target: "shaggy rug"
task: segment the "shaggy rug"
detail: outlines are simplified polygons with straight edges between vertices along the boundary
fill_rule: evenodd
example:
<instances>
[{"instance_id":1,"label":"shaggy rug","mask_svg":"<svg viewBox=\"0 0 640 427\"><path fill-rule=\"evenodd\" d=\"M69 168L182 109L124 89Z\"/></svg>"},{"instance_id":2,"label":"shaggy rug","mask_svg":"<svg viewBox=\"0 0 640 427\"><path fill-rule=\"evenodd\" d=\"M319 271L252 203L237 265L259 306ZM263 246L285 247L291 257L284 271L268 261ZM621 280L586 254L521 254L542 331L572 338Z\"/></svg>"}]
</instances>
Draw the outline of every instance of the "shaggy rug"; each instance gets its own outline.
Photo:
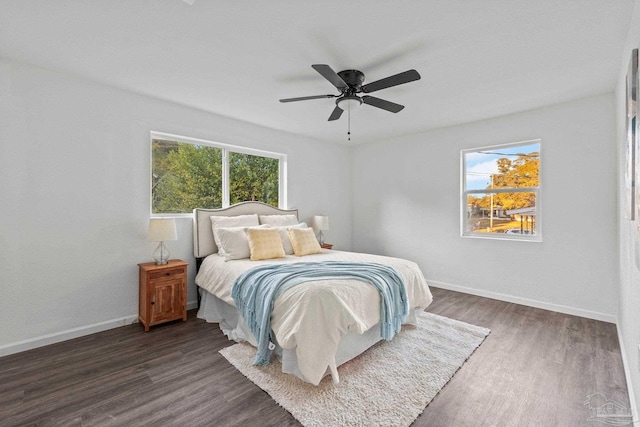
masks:
<instances>
[{"instance_id":1,"label":"shaggy rug","mask_svg":"<svg viewBox=\"0 0 640 427\"><path fill-rule=\"evenodd\" d=\"M339 367L340 382L337 386L332 383L330 376L326 376L317 387L302 381L295 376L281 373L281 364L274 358L268 366L252 366L256 348L244 343L235 344L219 352L242 373L271 396L275 401L305 426L408 426L420 415L428 404L489 334L491 330L429 313L423 312L418 315L419 323L417 327L403 326L402 331L390 342L380 342L361 355Z\"/></svg>"}]
</instances>

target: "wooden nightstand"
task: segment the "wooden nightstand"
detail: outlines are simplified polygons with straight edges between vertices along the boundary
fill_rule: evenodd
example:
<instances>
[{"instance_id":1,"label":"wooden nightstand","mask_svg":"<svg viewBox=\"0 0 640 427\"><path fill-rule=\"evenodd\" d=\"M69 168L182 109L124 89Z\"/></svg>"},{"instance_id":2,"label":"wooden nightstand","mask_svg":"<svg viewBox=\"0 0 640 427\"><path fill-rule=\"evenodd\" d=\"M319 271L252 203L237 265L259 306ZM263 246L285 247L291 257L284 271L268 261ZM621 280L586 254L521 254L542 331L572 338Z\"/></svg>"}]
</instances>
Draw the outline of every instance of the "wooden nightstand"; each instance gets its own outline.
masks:
<instances>
[{"instance_id":1,"label":"wooden nightstand","mask_svg":"<svg viewBox=\"0 0 640 427\"><path fill-rule=\"evenodd\" d=\"M324 249L328 249L331 250L333 246L333 245L334 244L324 243L320 246Z\"/></svg>"},{"instance_id":2,"label":"wooden nightstand","mask_svg":"<svg viewBox=\"0 0 640 427\"><path fill-rule=\"evenodd\" d=\"M183 322L187 320L186 300L187 296L187 271L188 263L177 259L168 261L167 265L157 265L153 262L138 264L139 268L139 320L145 326L145 331L149 330L150 326L182 318Z\"/></svg>"}]
</instances>

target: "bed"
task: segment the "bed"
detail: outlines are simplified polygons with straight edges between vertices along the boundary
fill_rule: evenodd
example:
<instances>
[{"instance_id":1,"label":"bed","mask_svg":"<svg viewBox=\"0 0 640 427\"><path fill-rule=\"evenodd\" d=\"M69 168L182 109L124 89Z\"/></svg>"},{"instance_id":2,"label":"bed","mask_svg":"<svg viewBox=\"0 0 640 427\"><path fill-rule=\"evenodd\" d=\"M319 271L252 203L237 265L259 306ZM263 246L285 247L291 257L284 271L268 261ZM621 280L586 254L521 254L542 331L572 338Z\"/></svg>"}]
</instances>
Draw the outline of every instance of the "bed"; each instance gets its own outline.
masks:
<instances>
[{"instance_id":1,"label":"bed","mask_svg":"<svg viewBox=\"0 0 640 427\"><path fill-rule=\"evenodd\" d=\"M276 340L274 353L282 363L282 371L296 376L316 386L324 376L330 374L335 384L339 381L337 367L365 351L380 340L380 295L372 285L353 279L312 280L289 289L275 300L271 318L271 328ZM299 218L297 209L280 209L258 202L243 202L224 209L194 209L194 253L197 263L196 281L200 299L197 317L218 324L223 333L231 340L239 342L246 341L257 347L256 338L236 307L231 296L231 285L241 274L258 266L268 264L314 263L328 261L351 262L370 262L391 266L405 282L409 312L405 323L416 324L416 312L424 310L433 299L422 273L415 263L402 259L373 255L324 249L320 253L303 256L287 255L281 258L256 261L244 258L229 260L219 254L213 234L212 221L219 221L221 217L237 217L255 214L262 218Z\"/></svg>"}]
</instances>

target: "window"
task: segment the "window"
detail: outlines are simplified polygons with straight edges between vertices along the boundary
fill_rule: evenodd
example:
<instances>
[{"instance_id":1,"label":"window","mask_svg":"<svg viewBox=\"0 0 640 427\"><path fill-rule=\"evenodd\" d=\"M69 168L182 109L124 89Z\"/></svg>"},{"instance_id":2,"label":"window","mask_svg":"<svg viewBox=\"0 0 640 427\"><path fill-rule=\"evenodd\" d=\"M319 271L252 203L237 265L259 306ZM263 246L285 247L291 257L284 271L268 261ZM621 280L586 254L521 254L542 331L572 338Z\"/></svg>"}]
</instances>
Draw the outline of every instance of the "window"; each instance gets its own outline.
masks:
<instances>
[{"instance_id":1,"label":"window","mask_svg":"<svg viewBox=\"0 0 640 427\"><path fill-rule=\"evenodd\" d=\"M462 236L507 239L531 241L541 241L540 200L540 140L523 142L461 151L462 174L461 231Z\"/></svg>"},{"instance_id":2,"label":"window","mask_svg":"<svg viewBox=\"0 0 640 427\"><path fill-rule=\"evenodd\" d=\"M284 194L284 170L286 163L286 155L242 148L234 146L153 132L151 136L151 214L178 214L191 213L194 208L218 208L244 201L260 201L276 207L285 205Z\"/></svg>"}]
</instances>

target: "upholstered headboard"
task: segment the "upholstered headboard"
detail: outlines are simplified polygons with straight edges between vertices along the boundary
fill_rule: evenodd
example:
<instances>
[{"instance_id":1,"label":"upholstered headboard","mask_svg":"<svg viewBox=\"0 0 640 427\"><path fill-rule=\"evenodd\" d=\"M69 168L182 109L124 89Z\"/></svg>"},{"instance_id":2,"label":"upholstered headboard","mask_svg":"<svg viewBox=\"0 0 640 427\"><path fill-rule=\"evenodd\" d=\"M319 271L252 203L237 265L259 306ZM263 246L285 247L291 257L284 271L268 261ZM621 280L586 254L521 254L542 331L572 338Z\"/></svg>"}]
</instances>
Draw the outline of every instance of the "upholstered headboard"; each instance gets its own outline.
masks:
<instances>
[{"instance_id":1,"label":"upholstered headboard","mask_svg":"<svg viewBox=\"0 0 640 427\"><path fill-rule=\"evenodd\" d=\"M279 209L261 202L242 202L226 208L214 209L203 209L197 208L193 210L194 216L193 232L194 234L194 254L195 258L203 258L218 251L213 237L212 224L210 218L212 216L231 216L251 214L266 215L290 215L292 214L298 216L298 209Z\"/></svg>"}]
</instances>

